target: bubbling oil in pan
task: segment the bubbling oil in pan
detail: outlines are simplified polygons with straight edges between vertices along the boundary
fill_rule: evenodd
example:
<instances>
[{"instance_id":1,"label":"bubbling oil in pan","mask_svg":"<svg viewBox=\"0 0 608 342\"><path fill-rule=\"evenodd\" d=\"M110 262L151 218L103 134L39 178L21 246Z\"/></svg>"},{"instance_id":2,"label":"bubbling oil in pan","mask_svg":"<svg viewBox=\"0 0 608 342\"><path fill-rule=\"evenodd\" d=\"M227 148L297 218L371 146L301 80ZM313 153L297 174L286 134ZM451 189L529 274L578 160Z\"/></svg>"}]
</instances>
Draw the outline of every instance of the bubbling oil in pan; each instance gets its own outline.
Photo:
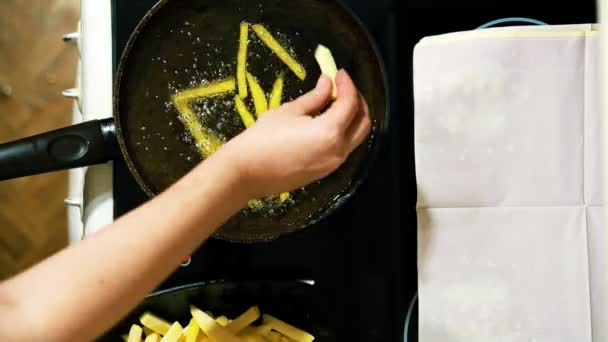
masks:
<instances>
[{"instance_id":1,"label":"bubbling oil in pan","mask_svg":"<svg viewBox=\"0 0 608 342\"><path fill-rule=\"evenodd\" d=\"M359 33L349 25L346 31L335 30L331 36L324 25L309 21L304 17L295 19L286 13L295 13L279 6L270 6L271 10L264 15L246 5L240 16L235 16L233 5L238 2L228 0L203 11L186 9L187 14L174 16L173 22L151 21L145 32L147 37L135 42L125 66L122 83L129 87L120 91L121 126L128 134L124 136L131 160L143 183L148 186L151 193L160 193L197 165L202 159L196 145L180 120L170 97L178 92L230 77L236 77L236 63L239 41L239 26L242 21L263 24L275 37L306 69L308 76L302 81L264 44L250 28L248 50L248 69L258 80L268 96L279 72L285 74L285 84L282 103L293 100L314 87L321 72L314 57L314 50L319 42L331 48L338 65L349 70L371 105L385 100L377 95L378 82L362 68L372 57L367 46L358 46L356 38ZM293 192L288 204L278 205L270 201L259 210L246 209L229 219L216 234L217 238L245 242L272 240L280 235L295 231L322 217L327 209L337 204L359 174L360 166L365 164L369 155L369 146L362 146L335 172L325 179ZM193 108L199 120L212 132L229 140L245 129L234 107L234 94L194 100ZM171 17L170 6L162 9L158 14ZM323 7L324 3L311 1L309 5ZM254 113L251 100L247 99L250 111Z\"/></svg>"},{"instance_id":2,"label":"bubbling oil in pan","mask_svg":"<svg viewBox=\"0 0 608 342\"><path fill-rule=\"evenodd\" d=\"M173 74L178 75L182 72L190 77L188 84L182 84L176 80L168 83L168 91L172 96L184 90L202 86L218 80L223 80L236 75L236 55L231 59L225 60L226 55L223 48L206 43L202 58L193 53L191 68L186 67L182 70L174 69ZM198 98L193 101L193 108L198 120L205 128L225 141L235 137L245 129L241 120L235 108L234 94L230 93L219 96ZM250 29L248 45L247 71L257 70L254 74L264 86L265 96L269 98L274 80L278 74L282 72L286 74L291 72ZM287 200L282 203L277 196L259 200L245 209L245 213L252 212L268 217L273 217L285 214L286 206L295 206L299 201L299 194L307 192L304 187L291 194ZM288 34L274 30L273 35L289 53L293 57L299 60L293 45L293 40ZM304 88L296 87L296 92L288 92L284 91L282 103L288 102L305 93ZM172 101L166 101L165 105L165 113L180 115ZM181 138L184 143L191 145L197 145L188 132L184 131ZM245 101L252 113L253 103L250 95ZM294 82L300 82L294 76L289 83L284 88L292 87ZM294 32L294 38L298 39L302 35L298 32ZM193 35L188 31L180 30L180 34ZM192 44L200 43L200 38L196 37ZM203 66L206 72L201 72L198 66ZM270 58L278 60L276 63L269 62ZM272 82L268 82L268 75L271 75ZM238 47L239 40L233 42ZM307 52L312 53L310 47Z\"/></svg>"}]
</instances>

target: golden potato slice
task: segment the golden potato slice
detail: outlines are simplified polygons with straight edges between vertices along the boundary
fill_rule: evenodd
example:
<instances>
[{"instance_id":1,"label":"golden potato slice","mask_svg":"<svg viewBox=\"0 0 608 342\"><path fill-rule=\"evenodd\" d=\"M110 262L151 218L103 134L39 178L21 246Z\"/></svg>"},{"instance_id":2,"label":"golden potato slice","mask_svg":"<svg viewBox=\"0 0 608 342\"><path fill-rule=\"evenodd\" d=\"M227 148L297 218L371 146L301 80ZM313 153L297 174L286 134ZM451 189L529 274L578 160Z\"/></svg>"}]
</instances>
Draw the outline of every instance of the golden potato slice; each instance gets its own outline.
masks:
<instances>
[{"instance_id":1,"label":"golden potato slice","mask_svg":"<svg viewBox=\"0 0 608 342\"><path fill-rule=\"evenodd\" d=\"M178 342L182 336L183 329L179 322L174 322L173 324L168 331L163 337L160 342Z\"/></svg>"},{"instance_id":2,"label":"golden potato slice","mask_svg":"<svg viewBox=\"0 0 608 342\"><path fill-rule=\"evenodd\" d=\"M262 41L266 45L290 68L299 79L304 80L306 79L306 71L302 64L301 64L293 57L289 54L286 50L266 28L259 24L257 24L252 27L255 32Z\"/></svg>"},{"instance_id":3,"label":"golden potato slice","mask_svg":"<svg viewBox=\"0 0 608 342\"><path fill-rule=\"evenodd\" d=\"M240 25L240 32L239 49L237 57L237 75L238 91L239 95L242 99L247 98L248 94L246 76L247 59L248 41L249 24L243 21Z\"/></svg>"},{"instance_id":4,"label":"golden potato slice","mask_svg":"<svg viewBox=\"0 0 608 342\"><path fill-rule=\"evenodd\" d=\"M191 305L190 310L191 314L205 334L215 342L241 342L229 329L220 325L211 317L201 310Z\"/></svg>"},{"instance_id":5,"label":"golden potato slice","mask_svg":"<svg viewBox=\"0 0 608 342\"><path fill-rule=\"evenodd\" d=\"M238 113L239 114L244 125L247 128L251 127L255 122L255 120L253 116L249 111L244 101L238 96L236 96L235 99L235 106Z\"/></svg>"},{"instance_id":6,"label":"golden potato slice","mask_svg":"<svg viewBox=\"0 0 608 342\"><path fill-rule=\"evenodd\" d=\"M274 317L270 315L264 314L263 317L263 323L271 325L273 330L275 330L285 336L289 338L298 342L311 342L314 340L314 336L302 330L297 328Z\"/></svg>"},{"instance_id":7,"label":"golden potato slice","mask_svg":"<svg viewBox=\"0 0 608 342\"><path fill-rule=\"evenodd\" d=\"M161 340L161 336L155 333L151 333L153 334L148 335L144 341L145 342L160 342Z\"/></svg>"},{"instance_id":8,"label":"golden potato slice","mask_svg":"<svg viewBox=\"0 0 608 342\"><path fill-rule=\"evenodd\" d=\"M227 325L226 328L233 333L237 334L257 320L260 316L259 307L255 306L250 308L242 314Z\"/></svg>"},{"instance_id":9,"label":"golden potato slice","mask_svg":"<svg viewBox=\"0 0 608 342\"><path fill-rule=\"evenodd\" d=\"M143 326L148 328L154 332L160 335L165 335L169 330L172 326L168 322L161 318L149 312L146 312L140 316L140 322Z\"/></svg>"},{"instance_id":10,"label":"golden potato slice","mask_svg":"<svg viewBox=\"0 0 608 342\"><path fill-rule=\"evenodd\" d=\"M265 93L258 81L251 73L247 72L247 80L252 94L254 105L256 111L256 115L258 118L266 112L268 111L268 104Z\"/></svg>"},{"instance_id":11,"label":"golden potato slice","mask_svg":"<svg viewBox=\"0 0 608 342\"><path fill-rule=\"evenodd\" d=\"M135 324L133 324L130 329L128 336L127 342L140 342L142 341L143 329L139 326Z\"/></svg>"},{"instance_id":12,"label":"golden potato slice","mask_svg":"<svg viewBox=\"0 0 608 342\"><path fill-rule=\"evenodd\" d=\"M200 331L200 328L196 322L197 321L193 318L192 318L189 323L186 327L183 332L183 334L185 338L185 342L196 342Z\"/></svg>"},{"instance_id":13,"label":"golden potato slice","mask_svg":"<svg viewBox=\"0 0 608 342\"><path fill-rule=\"evenodd\" d=\"M333 84L332 97L335 99L337 96L336 78L338 70L333 56L330 50L326 47L322 45L318 45L315 52L315 58L319 65L323 75L327 76L331 80Z\"/></svg>"},{"instance_id":14,"label":"golden potato slice","mask_svg":"<svg viewBox=\"0 0 608 342\"><path fill-rule=\"evenodd\" d=\"M284 86L284 75L282 72L278 77L274 83L273 88L270 95L269 102L269 108L270 110L275 109L281 106Z\"/></svg>"}]
</instances>

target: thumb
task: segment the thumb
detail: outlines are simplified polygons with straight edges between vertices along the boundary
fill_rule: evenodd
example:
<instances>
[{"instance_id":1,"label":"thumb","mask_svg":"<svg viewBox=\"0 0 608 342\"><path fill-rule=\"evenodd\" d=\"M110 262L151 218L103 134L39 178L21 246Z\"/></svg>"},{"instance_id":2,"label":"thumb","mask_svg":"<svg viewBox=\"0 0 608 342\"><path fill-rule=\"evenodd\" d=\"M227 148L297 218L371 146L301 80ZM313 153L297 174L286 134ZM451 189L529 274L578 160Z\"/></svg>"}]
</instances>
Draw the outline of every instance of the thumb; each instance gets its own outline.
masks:
<instances>
[{"instance_id":1,"label":"thumb","mask_svg":"<svg viewBox=\"0 0 608 342\"><path fill-rule=\"evenodd\" d=\"M319 113L327 104L330 101L332 89L332 83L330 79L322 75L319 79L315 88L309 92L303 95L286 105L288 111L298 115L314 115Z\"/></svg>"}]
</instances>

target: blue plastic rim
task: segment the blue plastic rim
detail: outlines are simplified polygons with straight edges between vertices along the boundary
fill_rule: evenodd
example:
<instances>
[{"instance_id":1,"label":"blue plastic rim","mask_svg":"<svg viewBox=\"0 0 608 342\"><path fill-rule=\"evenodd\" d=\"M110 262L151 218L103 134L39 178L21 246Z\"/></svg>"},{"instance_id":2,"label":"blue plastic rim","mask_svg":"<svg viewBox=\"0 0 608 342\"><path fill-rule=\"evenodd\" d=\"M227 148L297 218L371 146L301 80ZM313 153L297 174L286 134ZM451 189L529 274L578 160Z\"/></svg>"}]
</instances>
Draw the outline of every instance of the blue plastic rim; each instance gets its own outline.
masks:
<instances>
[{"instance_id":1,"label":"blue plastic rim","mask_svg":"<svg viewBox=\"0 0 608 342\"><path fill-rule=\"evenodd\" d=\"M497 25L515 23L523 23L537 25L541 26L544 25L548 25L548 24L539 20L529 18L521 17L511 17L507 18L504 18L491 21L478 27L477 29L484 29L492 27Z\"/></svg>"}]
</instances>

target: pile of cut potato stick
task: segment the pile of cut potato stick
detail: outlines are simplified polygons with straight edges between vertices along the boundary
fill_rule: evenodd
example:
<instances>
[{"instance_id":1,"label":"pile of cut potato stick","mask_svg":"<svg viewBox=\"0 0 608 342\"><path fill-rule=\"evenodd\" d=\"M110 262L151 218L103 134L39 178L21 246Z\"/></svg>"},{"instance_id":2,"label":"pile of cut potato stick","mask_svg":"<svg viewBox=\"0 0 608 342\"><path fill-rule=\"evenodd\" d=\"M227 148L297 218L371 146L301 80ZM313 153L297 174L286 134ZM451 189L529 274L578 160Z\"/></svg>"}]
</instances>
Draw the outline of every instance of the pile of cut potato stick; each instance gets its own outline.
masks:
<instances>
[{"instance_id":1,"label":"pile of cut potato stick","mask_svg":"<svg viewBox=\"0 0 608 342\"><path fill-rule=\"evenodd\" d=\"M260 311L257 306L250 308L232 321L224 316L214 318L210 312L205 312L193 306L189 306L192 317L189 323L184 329L178 321L171 324L165 320L148 312L141 315L140 320L141 326L133 323L128 335L122 335L125 342L229 342L310 342L314 340L314 336L275 317L266 314L262 315L262 324L257 326L252 325L260 319Z\"/></svg>"},{"instance_id":2,"label":"pile of cut potato stick","mask_svg":"<svg viewBox=\"0 0 608 342\"><path fill-rule=\"evenodd\" d=\"M245 128L249 128L266 112L281 106L285 79L282 73L278 75L268 99L257 78L247 71L247 59L250 23L242 22L240 26L239 45L237 60L236 82L234 77L209 83L198 87L179 92L173 96L173 101L176 108L181 115L180 119L193 137L201 155L205 158L217 151L222 146L222 139L210 132L199 122L192 105L194 99L204 97L226 96L237 92L234 98L235 108ZM307 73L303 65L285 49L267 28L260 24L255 24L250 26L265 45L301 80L306 80ZM337 67L330 50L320 44L316 51L315 56L323 74L327 76L334 82L333 97L336 97L335 79L337 72ZM255 118L245 103L250 91L255 110ZM283 203L289 199L291 195L287 192L279 195L279 202ZM260 200L253 200L248 204L253 208L259 208L263 206Z\"/></svg>"}]
</instances>

